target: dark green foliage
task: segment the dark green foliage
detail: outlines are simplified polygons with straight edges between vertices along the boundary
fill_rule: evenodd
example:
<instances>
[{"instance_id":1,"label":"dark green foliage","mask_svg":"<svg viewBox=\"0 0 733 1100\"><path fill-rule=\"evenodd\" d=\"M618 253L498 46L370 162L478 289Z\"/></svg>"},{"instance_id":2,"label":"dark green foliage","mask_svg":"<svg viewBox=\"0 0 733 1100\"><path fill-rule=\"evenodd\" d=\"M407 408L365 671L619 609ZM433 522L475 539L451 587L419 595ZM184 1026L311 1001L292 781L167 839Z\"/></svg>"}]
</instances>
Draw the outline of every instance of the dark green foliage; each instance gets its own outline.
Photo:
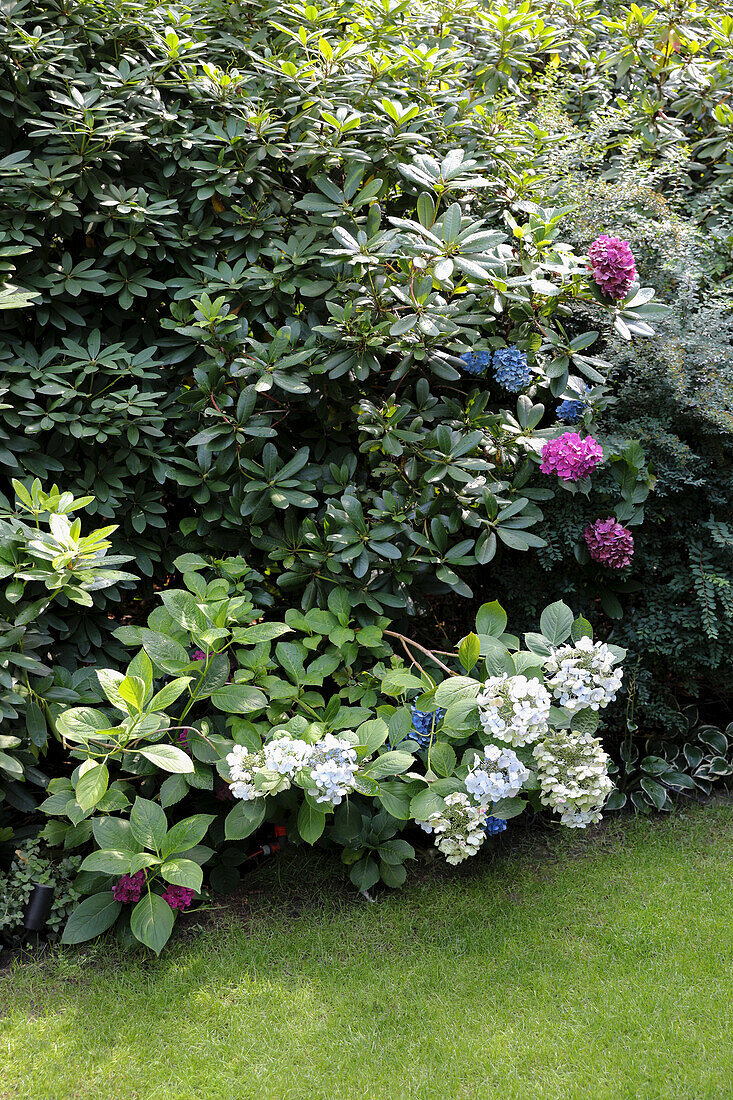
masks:
<instances>
[{"instance_id":1,"label":"dark green foliage","mask_svg":"<svg viewBox=\"0 0 733 1100\"><path fill-rule=\"evenodd\" d=\"M2 370L8 390L2 457L17 476L62 477L72 492L93 494L98 515L114 520L141 576L160 581L181 549L241 551L297 604L322 603L334 583L356 587L374 611L410 606L422 590L470 594L469 570L503 553L540 546L535 529L552 486L537 475L536 459L552 423L540 406L564 391L571 369L601 386L606 365L588 357L589 327L617 320L617 310L593 297L583 266L563 244L559 216L540 206L542 187L531 166L547 138L490 97L501 87L515 90L511 75L562 37L559 28L520 48L520 34L511 33L512 61L496 68L496 32L470 42L465 21L483 18L470 6L430 32L430 48L412 49L416 14L404 4L391 12L351 7L307 11L262 3L242 8L205 3L175 12L159 6L40 3L19 0L0 33L0 46L12 60L0 84L4 115L0 169L6 201L0 228L28 252L17 258L19 282L39 295L33 312L6 314ZM460 371L460 355L476 345L488 351L514 342L528 353L533 375L529 401L507 394L489 378L476 385ZM78 653L99 649L100 615L75 637ZM634 331L644 333L648 306L623 310Z\"/></svg>"}]
</instances>

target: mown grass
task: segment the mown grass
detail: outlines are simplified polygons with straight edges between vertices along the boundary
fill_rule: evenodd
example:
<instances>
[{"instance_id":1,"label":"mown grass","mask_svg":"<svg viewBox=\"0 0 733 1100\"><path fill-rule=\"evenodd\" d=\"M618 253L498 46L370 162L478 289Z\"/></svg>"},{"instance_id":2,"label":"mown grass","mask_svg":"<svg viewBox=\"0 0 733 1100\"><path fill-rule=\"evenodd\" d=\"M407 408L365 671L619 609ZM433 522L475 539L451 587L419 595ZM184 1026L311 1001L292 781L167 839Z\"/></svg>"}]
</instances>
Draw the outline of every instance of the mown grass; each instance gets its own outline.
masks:
<instances>
[{"instance_id":1,"label":"mown grass","mask_svg":"<svg viewBox=\"0 0 733 1100\"><path fill-rule=\"evenodd\" d=\"M485 1097L491 1100L729 1100L733 1094L733 893L733 805L720 801L659 822L620 820L587 838L574 835L506 846L496 857L455 874L432 869L403 891L370 905L339 890L329 863L298 852L250 878L248 903L201 918L158 959L122 955L107 944L18 962L0 978L0 1095L3 1099L248 1100L442 1100Z\"/></svg>"}]
</instances>

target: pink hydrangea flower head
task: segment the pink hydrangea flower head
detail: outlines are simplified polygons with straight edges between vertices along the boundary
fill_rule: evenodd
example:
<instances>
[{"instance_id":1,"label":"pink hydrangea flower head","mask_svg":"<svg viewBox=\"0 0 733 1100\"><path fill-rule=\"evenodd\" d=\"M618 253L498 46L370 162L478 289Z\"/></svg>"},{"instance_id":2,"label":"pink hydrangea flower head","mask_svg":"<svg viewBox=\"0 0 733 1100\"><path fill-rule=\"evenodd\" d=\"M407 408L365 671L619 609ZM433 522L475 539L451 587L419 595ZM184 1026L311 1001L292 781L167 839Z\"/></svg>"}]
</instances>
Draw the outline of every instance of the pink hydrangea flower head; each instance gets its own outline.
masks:
<instances>
[{"instance_id":1,"label":"pink hydrangea flower head","mask_svg":"<svg viewBox=\"0 0 733 1100\"><path fill-rule=\"evenodd\" d=\"M194 895L194 891L188 888L176 885L168 885L162 896L164 901L173 909L183 911L188 909L192 902Z\"/></svg>"},{"instance_id":2,"label":"pink hydrangea flower head","mask_svg":"<svg viewBox=\"0 0 733 1100\"><path fill-rule=\"evenodd\" d=\"M124 903L137 903L140 899L141 894L146 881L146 873L144 869L133 875L122 875L112 887L112 893L115 900Z\"/></svg>"},{"instance_id":3,"label":"pink hydrangea flower head","mask_svg":"<svg viewBox=\"0 0 733 1100\"><path fill-rule=\"evenodd\" d=\"M619 238L600 235L589 248L589 268L594 280L604 294L616 301L624 299L637 276L635 261L628 242Z\"/></svg>"},{"instance_id":4,"label":"pink hydrangea flower head","mask_svg":"<svg viewBox=\"0 0 733 1100\"><path fill-rule=\"evenodd\" d=\"M566 432L557 438L547 441L542 450L541 471L546 474L555 474L563 481L574 482L587 477L603 460L603 449L592 436L581 437L578 432Z\"/></svg>"},{"instance_id":5,"label":"pink hydrangea flower head","mask_svg":"<svg viewBox=\"0 0 733 1100\"><path fill-rule=\"evenodd\" d=\"M619 570L626 568L632 561L634 549L633 535L614 518L610 517L604 520L599 519L585 529L584 536L592 559L608 569Z\"/></svg>"}]
</instances>

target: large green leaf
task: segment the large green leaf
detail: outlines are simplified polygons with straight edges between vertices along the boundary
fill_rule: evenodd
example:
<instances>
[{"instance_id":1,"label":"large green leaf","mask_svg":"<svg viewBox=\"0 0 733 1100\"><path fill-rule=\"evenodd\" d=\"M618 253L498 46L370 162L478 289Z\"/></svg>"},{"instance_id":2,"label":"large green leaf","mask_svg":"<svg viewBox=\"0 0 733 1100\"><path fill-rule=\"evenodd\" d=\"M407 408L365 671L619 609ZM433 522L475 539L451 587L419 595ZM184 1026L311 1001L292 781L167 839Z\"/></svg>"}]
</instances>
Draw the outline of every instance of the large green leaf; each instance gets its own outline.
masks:
<instances>
[{"instance_id":1,"label":"large green leaf","mask_svg":"<svg viewBox=\"0 0 733 1100\"><path fill-rule=\"evenodd\" d=\"M109 779L109 773L105 764L93 763L91 767L86 769L79 779L76 788L76 799L80 807L85 813L91 810L101 799L107 790Z\"/></svg>"},{"instance_id":2,"label":"large green leaf","mask_svg":"<svg viewBox=\"0 0 733 1100\"><path fill-rule=\"evenodd\" d=\"M303 840L312 845L319 839L325 829L326 819L326 815L318 811L309 802L304 801L301 806L298 815L297 823L299 833Z\"/></svg>"},{"instance_id":3,"label":"large green leaf","mask_svg":"<svg viewBox=\"0 0 733 1100\"><path fill-rule=\"evenodd\" d=\"M209 827L215 819L215 815L201 814L196 814L177 823L168 831L163 840L161 847L161 854L165 857L185 852L199 843L205 835Z\"/></svg>"},{"instance_id":4,"label":"large green leaf","mask_svg":"<svg viewBox=\"0 0 733 1100\"><path fill-rule=\"evenodd\" d=\"M264 709L267 705L267 700L262 691L252 685L238 684L226 684L212 692L211 700L217 708L227 713L236 714L243 714Z\"/></svg>"},{"instance_id":5,"label":"large green leaf","mask_svg":"<svg viewBox=\"0 0 733 1100\"><path fill-rule=\"evenodd\" d=\"M570 637L573 625L573 614L570 608L561 601L557 601L543 610L540 620L540 629L545 638L554 646L558 646Z\"/></svg>"},{"instance_id":6,"label":"large green leaf","mask_svg":"<svg viewBox=\"0 0 733 1100\"><path fill-rule=\"evenodd\" d=\"M200 866L193 861L178 857L168 860L163 863L160 871L162 878L171 883L191 889L198 893L201 889L203 878L203 873Z\"/></svg>"},{"instance_id":7,"label":"large green leaf","mask_svg":"<svg viewBox=\"0 0 733 1100\"><path fill-rule=\"evenodd\" d=\"M249 801L239 800L228 815L225 821L225 835L227 840L243 840L257 830L264 820L266 811L265 798Z\"/></svg>"},{"instance_id":8,"label":"large green leaf","mask_svg":"<svg viewBox=\"0 0 733 1100\"><path fill-rule=\"evenodd\" d=\"M105 931L113 924L120 912L122 907L121 903L115 900L110 891L103 891L84 899L73 912L66 924L60 942L67 944L77 944L93 938Z\"/></svg>"},{"instance_id":9,"label":"large green leaf","mask_svg":"<svg viewBox=\"0 0 733 1100\"><path fill-rule=\"evenodd\" d=\"M168 941L174 925L174 913L170 906L159 895L152 893L146 893L135 906L130 916L130 927L135 937L158 955Z\"/></svg>"},{"instance_id":10,"label":"large green leaf","mask_svg":"<svg viewBox=\"0 0 733 1100\"><path fill-rule=\"evenodd\" d=\"M131 811L130 824L133 837L144 847L160 852L167 830L167 821L165 813L159 805L152 801L137 797Z\"/></svg>"},{"instance_id":11,"label":"large green leaf","mask_svg":"<svg viewBox=\"0 0 733 1100\"><path fill-rule=\"evenodd\" d=\"M179 774L194 773L194 764L190 756L179 747L172 745L159 744L154 746L138 749L140 755L165 772Z\"/></svg>"}]
</instances>

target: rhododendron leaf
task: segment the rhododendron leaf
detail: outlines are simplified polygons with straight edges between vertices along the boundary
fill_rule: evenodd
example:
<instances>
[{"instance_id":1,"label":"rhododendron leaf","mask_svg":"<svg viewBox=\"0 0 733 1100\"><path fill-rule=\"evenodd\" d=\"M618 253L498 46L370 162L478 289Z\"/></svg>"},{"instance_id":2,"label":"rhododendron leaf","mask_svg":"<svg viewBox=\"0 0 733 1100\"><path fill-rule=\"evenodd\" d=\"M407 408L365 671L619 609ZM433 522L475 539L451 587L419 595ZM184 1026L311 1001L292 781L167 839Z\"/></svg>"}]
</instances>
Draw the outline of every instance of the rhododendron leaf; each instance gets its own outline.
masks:
<instances>
[{"instance_id":1,"label":"rhododendron leaf","mask_svg":"<svg viewBox=\"0 0 733 1100\"><path fill-rule=\"evenodd\" d=\"M133 933L138 940L158 955L169 939L174 923L174 913L170 906L158 894L148 893L136 904L130 916L130 926Z\"/></svg>"},{"instance_id":2,"label":"rhododendron leaf","mask_svg":"<svg viewBox=\"0 0 733 1100\"><path fill-rule=\"evenodd\" d=\"M120 912L122 907L121 903L115 900L110 891L106 890L86 898L78 905L68 920L60 941L65 944L77 944L93 938L105 931L113 924Z\"/></svg>"}]
</instances>

